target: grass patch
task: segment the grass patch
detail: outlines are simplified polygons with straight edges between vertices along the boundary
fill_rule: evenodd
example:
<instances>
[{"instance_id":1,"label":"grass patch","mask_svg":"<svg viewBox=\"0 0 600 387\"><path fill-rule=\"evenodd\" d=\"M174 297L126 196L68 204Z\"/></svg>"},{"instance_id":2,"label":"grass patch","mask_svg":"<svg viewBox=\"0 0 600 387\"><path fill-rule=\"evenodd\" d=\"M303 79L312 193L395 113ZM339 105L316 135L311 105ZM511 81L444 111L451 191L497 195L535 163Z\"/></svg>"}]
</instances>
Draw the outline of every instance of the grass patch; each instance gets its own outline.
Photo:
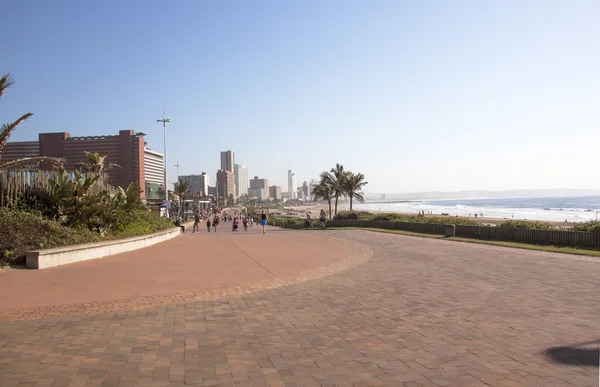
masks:
<instances>
[{"instance_id":1,"label":"grass patch","mask_svg":"<svg viewBox=\"0 0 600 387\"><path fill-rule=\"evenodd\" d=\"M469 243L482 244L521 249L570 254L594 257L600 257L600 250L592 249L568 247L548 245L539 245L513 242L476 239L459 237L453 237L447 238L441 235L421 233L399 230L392 230L372 228L342 227L330 228L330 230L364 230L376 232L388 233L427 238L434 239L454 241Z\"/></svg>"}]
</instances>

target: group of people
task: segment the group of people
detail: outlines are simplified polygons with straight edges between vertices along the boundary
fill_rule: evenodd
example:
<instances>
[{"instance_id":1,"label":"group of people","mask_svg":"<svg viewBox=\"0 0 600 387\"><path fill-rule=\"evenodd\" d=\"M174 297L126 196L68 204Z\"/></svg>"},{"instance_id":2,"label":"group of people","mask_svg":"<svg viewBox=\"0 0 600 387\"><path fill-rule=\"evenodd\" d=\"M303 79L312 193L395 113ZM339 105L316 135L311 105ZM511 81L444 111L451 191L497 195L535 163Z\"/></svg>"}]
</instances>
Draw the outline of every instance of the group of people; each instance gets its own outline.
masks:
<instances>
[{"instance_id":1,"label":"group of people","mask_svg":"<svg viewBox=\"0 0 600 387\"><path fill-rule=\"evenodd\" d=\"M326 212L322 209L321 210L319 216L320 225L322 229L325 229L326 225L327 216ZM313 227L312 219L310 215L311 214L307 214L305 221L305 225L308 229Z\"/></svg>"},{"instance_id":2,"label":"group of people","mask_svg":"<svg viewBox=\"0 0 600 387\"><path fill-rule=\"evenodd\" d=\"M211 232L211 227L214 228L214 232L217 232L217 227L222 219L223 223L232 222L232 232L237 232L239 227L240 217L245 232L248 230L248 226L254 226L254 218L248 217L244 214L238 214L236 210L233 215L224 213L220 217L217 213L213 218L207 217L207 223L206 221L207 232ZM197 211L194 216L194 220L193 233L199 233L199 224L201 219L200 215ZM261 216L260 223L262 227L262 232L266 234L265 227L267 224L267 217L263 210Z\"/></svg>"}]
</instances>

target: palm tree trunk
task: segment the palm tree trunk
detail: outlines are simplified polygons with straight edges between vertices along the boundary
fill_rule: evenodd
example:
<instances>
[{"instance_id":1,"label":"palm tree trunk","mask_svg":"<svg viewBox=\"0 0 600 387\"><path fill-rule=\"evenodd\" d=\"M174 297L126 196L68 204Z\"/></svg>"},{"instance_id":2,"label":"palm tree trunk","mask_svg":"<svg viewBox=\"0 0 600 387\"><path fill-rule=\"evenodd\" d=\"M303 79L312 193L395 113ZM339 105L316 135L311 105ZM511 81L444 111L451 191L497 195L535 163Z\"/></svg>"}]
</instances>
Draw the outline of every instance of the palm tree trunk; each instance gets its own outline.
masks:
<instances>
[{"instance_id":1,"label":"palm tree trunk","mask_svg":"<svg viewBox=\"0 0 600 387\"><path fill-rule=\"evenodd\" d=\"M338 200L338 196L336 196L335 199L335 215L337 215Z\"/></svg>"},{"instance_id":2,"label":"palm tree trunk","mask_svg":"<svg viewBox=\"0 0 600 387\"><path fill-rule=\"evenodd\" d=\"M353 197L354 196L350 195L350 211L352 211L352 203Z\"/></svg>"},{"instance_id":3,"label":"palm tree trunk","mask_svg":"<svg viewBox=\"0 0 600 387\"><path fill-rule=\"evenodd\" d=\"M332 217L331 208L331 201L329 198L328 202L329 208L329 219L333 218Z\"/></svg>"}]
</instances>

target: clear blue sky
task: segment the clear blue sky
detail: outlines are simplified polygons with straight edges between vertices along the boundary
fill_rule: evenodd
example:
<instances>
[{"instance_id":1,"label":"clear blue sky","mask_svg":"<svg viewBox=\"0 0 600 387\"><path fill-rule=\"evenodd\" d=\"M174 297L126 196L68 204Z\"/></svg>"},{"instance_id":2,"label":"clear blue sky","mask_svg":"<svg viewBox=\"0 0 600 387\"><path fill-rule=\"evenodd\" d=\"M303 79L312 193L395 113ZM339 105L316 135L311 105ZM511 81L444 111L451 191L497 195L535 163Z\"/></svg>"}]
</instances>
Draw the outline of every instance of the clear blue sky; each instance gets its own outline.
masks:
<instances>
[{"instance_id":1,"label":"clear blue sky","mask_svg":"<svg viewBox=\"0 0 600 387\"><path fill-rule=\"evenodd\" d=\"M554 188L598 188L600 143L600 1L347 1L65 1L4 0L3 5L3 49L0 58L0 73L11 72L17 83L0 101L0 122L8 122L29 111L35 114L10 140L36 140L38 132L68 131L73 135L115 134L123 128L146 132L149 146L162 152L162 127L156 122L165 108L172 121L168 136L169 166L180 161L182 174L209 172L213 185L221 151L231 149L236 153L236 162L248 165L250 176L259 175L287 189L287 169L295 169L299 184L338 163L367 176L369 192L394 192Z\"/></svg>"}]
</instances>

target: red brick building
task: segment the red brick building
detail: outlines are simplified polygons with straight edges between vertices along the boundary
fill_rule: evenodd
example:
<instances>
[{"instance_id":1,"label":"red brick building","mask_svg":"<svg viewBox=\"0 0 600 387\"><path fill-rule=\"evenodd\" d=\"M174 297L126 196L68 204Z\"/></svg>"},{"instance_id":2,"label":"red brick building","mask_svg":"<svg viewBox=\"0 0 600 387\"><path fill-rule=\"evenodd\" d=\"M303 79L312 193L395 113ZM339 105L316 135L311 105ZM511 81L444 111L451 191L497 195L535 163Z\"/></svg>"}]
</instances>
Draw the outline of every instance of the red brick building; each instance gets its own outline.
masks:
<instances>
[{"instance_id":1,"label":"red brick building","mask_svg":"<svg viewBox=\"0 0 600 387\"><path fill-rule=\"evenodd\" d=\"M141 188L145 187L144 153L145 145L142 133L135 133L131 130L121 130L118 135L106 136L95 136L71 137L69 133L64 132L39 134L39 141L17 142L8 142L2 152L2 161L7 162L25 157L42 156L60 157L65 159L65 169L70 170L75 170L78 163L86 160L85 152L97 153L102 154L109 152L107 161L118 165L121 167L111 169L107 172L110 183L114 186L120 186L126 189L131 182L136 181ZM50 169L51 165L41 165L40 169Z\"/></svg>"}]
</instances>

